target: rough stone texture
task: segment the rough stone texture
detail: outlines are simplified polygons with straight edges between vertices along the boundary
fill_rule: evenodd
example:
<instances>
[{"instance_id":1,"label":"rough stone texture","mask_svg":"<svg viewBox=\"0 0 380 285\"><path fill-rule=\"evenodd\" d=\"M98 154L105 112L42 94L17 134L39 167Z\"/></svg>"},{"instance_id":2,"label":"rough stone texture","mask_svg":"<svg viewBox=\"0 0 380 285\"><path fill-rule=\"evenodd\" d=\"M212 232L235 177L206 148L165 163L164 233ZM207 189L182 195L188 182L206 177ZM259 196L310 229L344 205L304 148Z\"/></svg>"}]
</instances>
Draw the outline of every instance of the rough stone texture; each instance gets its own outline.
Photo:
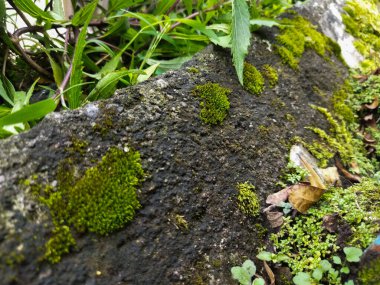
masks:
<instances>
[{"instance_id":1,"label":"rough stone texture","mask_svg":"<svg viewBox=\"0 0 380 285\"><path fill-rule=\"evenodd\" d=\"M210 46L180 70L167 73L136 86L118 91L116 96L106 101L90 104L79 110L51 114L30 131L0 142L0 275L2 284L60 285L85 284L237 284L230 277L230 268L249 257L253 259L262 240L257 224L265 224L262 217L254 219L245 216L238 210L236 202L236 183L248 181L255 185L263 206L266 195L277 190L275 184L286 161L288 146L294 136L301 136L308 140L313 135L303 127L310 125L326 126L325 119L308 104L327 106L329 97L346 76L346 68L335 58L327 62L312 51L306 51L301 61L299 73L285 66L271 50L274 34L265 30L256 36L247 60L259 68L264 64L271 64L279 71L280 81L274 89L267 88L260 97L249 94L238 83L229 52ZM20 181L37 173L54 185L57 166L63 159L75 155L80 162L77 167L82 171L95 164L111 146L132 147L140 151L144 168L148 175L138 194L142 205L134 220L123 229L106 237L89 234L75 236L78 242L77 249L65 256L59 264L51 265L39 259L43 254L43 247L49 236L51 222L45 208L34 202L19 185ZM207 82L216 82L232 90L230 97L231 107L228 118L219 126L204 125L199 118L199 100L191 94L194 86ZM70 147L76 138L88 142L84 155L70 153ZM183 215L189 225L189 231L184 231L175 226L174 215ZM322 96L314 91L316 86L327 95ZM187 67L195 67L201 72L197 73Z\"/></svg>"},{"instance_id":2,"label":"rough stone texture","mask_svg":"<svg viewBox=\"0 0 380 285\"><path fill-rule=\"evenodd\" d=\"M360 63L364 58L357 50L354 45L355 38L346 32L341 14L345 13L343 9L346 0L324 0L322 1L307 1L299 7L300 12L306 14L310 20L316 24L318 24L324 34L338 43L341 48L342 56L349 67L354 68L359 67Z\"/></svg>"}]
</instances>

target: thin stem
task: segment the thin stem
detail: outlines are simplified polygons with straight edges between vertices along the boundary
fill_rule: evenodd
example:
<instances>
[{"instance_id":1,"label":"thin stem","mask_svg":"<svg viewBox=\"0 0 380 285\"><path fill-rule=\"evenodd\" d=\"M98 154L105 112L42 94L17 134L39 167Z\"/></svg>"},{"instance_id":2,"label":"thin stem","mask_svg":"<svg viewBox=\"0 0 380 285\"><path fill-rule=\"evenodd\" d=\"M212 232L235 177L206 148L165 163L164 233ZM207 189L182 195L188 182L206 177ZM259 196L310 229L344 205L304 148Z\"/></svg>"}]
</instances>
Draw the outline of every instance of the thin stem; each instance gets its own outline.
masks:
<instances>
[{"instance_id":1,"label":"thin stem","mask_svg":"<svg viewBox=\"0 0 380 285\"><path fill-rule=\"evenodd\" d=\"M17 13L22 19L28 27L29 27L33 26L31 24L22 11L14 4L13 0L7 0L8 2L11 6Z\"/></svg>"}]
</instances>

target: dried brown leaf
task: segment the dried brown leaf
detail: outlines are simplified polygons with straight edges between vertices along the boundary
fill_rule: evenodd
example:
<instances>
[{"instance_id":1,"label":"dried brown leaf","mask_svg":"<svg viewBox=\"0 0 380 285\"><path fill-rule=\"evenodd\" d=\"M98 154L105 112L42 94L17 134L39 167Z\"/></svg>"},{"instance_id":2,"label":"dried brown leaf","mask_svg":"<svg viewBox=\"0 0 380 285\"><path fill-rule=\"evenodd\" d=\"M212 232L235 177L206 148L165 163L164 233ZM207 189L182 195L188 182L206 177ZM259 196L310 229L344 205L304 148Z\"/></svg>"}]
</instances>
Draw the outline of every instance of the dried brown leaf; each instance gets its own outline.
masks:
<instances>
[{"instance_id":1,"label":"dried brown leaf","mask_svg":"<svg viewBox=\"0 0 380 285\"><path fill-rule=\"evenodd\" d=\"M340 172L348 179L353 182L361 182L361 177L357 175L351 173L347 170L346 170L342 164L339 159L335 159L335 163Z\"/></svg>"},{"instance_id":2,"label":"dried brown leaf","mask_svg":"<svg viewBox=\"0 0 380 285\"><path fill-rule=\"evenodd\" d=\"M291 190L291 187L287 187L275 193L268 196L266 200L266 203L278 206L280 206L282 202L286 202L288 199L289 194Z\"/></svg>"},{"instance_id":3,"label":"dried brown leaf","mask_svg":"<svg viewBox=\"0 0 380 285\"><path fill-rule=\"evenodd\" d=\"M325 185L323 180L318 172L320 171L318 167L315 166L310 163L302 156L300 156L301 161L306 169L308 170L309 174L309 179L310 185L318 188L325 189L326 189L326 185Z\"/></svg>"},{"instance_id":4,"label":"dried brown leaf","mask_svg":"<svg viewBox=\"0 0 380 285\"><path fill-rule=\"evenodd\" d=\"M283 220L283 213L281 212L273 212L267 211L266 214L266 216L272 228L276 228L281 226L282 225L284 221Z\"/></svg>"},{"instance_id":5,"label":"dried brown leaf","mask_svg":"<svg viewBox=\"0 0 380 285\"><path fill-rule=\"evenodd\" d=\"M270 280L270 285L275 285L275 276L273 272L266 262L267 261L263 261L264 265L264 267Z\"/></svg>"},{"instance_id":6,"label":"dried brown leaf","mask_svg":"<svg viewBox=\"0 0 380 285\"><path fill-rule=\"evenodd\" d=\"M306 213L306 212L312 205L318 201L322 195L324 191L324 189L307 184L301 183L292 186L292 190L289 196L289 201L295 209L302 213Z\"/></svg>"},{"instance_id":7,"label":"dried brown leaf","mask_svg":"<svg viewBox=\"0 0 380 285\"><path fill-rule=\"evenodd\" d=\"M373 110L377 108L379 104L378 96L377 98L376 96L371 104L364 104L364 107L370 110Z\"/></svg>"},{"instance_id":8,"label":"dried brown leaf","mask_svg":"<svg viewBox=\"0 0 380 285\"><path fill-rule=\"evenodd\" d=\"M327 167L329 168L321 169L320 170L321 174L326 185L340 186L342 185L340 179L338 171L339 170L335 167Z\"/></svg>"}]
</instances>

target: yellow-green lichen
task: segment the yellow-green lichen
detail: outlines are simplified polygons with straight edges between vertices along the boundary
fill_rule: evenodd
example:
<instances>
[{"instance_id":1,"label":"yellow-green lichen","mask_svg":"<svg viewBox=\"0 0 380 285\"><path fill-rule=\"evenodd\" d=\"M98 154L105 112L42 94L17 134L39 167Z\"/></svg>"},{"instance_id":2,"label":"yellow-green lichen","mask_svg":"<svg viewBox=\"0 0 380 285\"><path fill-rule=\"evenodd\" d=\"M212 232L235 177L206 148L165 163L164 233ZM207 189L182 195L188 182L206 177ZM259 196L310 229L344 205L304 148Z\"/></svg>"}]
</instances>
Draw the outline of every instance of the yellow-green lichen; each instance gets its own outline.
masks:
<instances>
[{"instance_id":1,"label":"yellow-green lichen","mask_svg":"<svg viewBox=\"0 0 380 285\"><path fill-rule=\"evenodd\" d=\"M255 217L259 215L260 204L259 203L259 199L255 191L255 187L250 183L248 182L244 182L246 183L238 183L237 185L238 197L237 195L238 206L241 211L245 214L249 216Z\"/></svg>"},{"instance_id":2,"label":"yellow-green lichen","mask_svg":"<svg viewBox=\"0 0 380 285\"><path fill-rule=\"evenodd\" d=\"M278 81L278 74L276 70L271 66L267 64L264 64L262 68L262 73L267 80L268 80L269 86L271 88L275 87L277 85Z\"/></svg>"},{"instance_id":3,"label":"yellow-green lichen","mask_svg":"<svg viewBox=\"0 0 380 285\"><path fill-rule=\"evenodd\" d=\"M223 87L218 84L214 83L207 83L205 84L196 86L193 92L195 95L201 99L200 107L201 107L200 115L200 119L204 122L211 125L220 124L224 120L228 113L230 107L230 103L227 96L231 93L231 90Z\"/></svg>"},{"instance_id":4,"label":"yellow-green lichen","mask_svg":"<svg viewBox=\"0 0 380 285\"><path fill-rule=\"evenodd\" d=\"M72 159L67 159L61 162L58 168L56 179L57 183L56 188L50 185L42 186L30 187L32 194L36 196L40 202L47 206L55 228L52 232L52 238L47 242L45 257L53 263L59 261L61 255L67 252L75 243L71 233L71 228L81 232L92 232L102 235L106 235L121 228L134 217L135 212L140 206L135 189L142 179L144 174L140 160L140 154L136 151L130 150L126 152L118 148L112 147L107 152L99 163L93 167L87 169L81 177L76 177L76 170Z\"/></svg>"},{"instance_id":5,"label":"yellow-green lichen","mask_svg":"<svg viewBox=\"0 0 380 285\"><path fill-rule=\"evenodd\" d=\"M298 63L306 48L313 49L316 53L327 59L326 52L333 53L337 48L330 39L317 31L311 23L300 16L296 16L292 19L283 19L282 22L281 33L276 38L278 45L276 46L276 50L284 63L289 65L292 69L298 69Z\"/></svg>"},{"instance_id":6,"label":"yellow-green lichen","mask_svg":"<svg viewBox=\"0 0 380 285\"><path fill-rule=\"evenodd\" d=\"M253 94L260 95L264 89L265 83L264 79L261 73L252 65L246 62L244 64L243 80L245 89L249 91L249 92Z\"/></svg>"}]
</instances>

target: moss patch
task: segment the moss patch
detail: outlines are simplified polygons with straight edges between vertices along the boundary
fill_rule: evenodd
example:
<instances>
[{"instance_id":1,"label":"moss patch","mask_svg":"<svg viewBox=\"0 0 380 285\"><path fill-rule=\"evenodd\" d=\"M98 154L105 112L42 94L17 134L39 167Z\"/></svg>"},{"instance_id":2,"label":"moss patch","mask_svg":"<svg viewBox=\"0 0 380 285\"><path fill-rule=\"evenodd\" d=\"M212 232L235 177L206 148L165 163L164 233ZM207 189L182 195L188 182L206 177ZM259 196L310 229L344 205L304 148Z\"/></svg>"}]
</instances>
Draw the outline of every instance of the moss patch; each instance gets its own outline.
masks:
<instances>
[{"instance_id":1,"label":"moss patch","mask_svg":"<svg viewBox=\"0 0 380 285\"><path fill-rule=\"evenodd\" d=\"M306 48L312 49L319 55L327 58L326 52L333 53L336 49L336 45L328 38L324 35L318 32L311 23L300 16L296 16L292 19L283 19L282 24L281 33L276 38L278 45L276 45L276 51L280 56L284 64L288 65L293 69L298 69L298 63Z\"/></svg>"},{"instance_id":2,"label":"moss patch","mask_svg":"<svg viewBox=\"0 0 380 285\"><path fill-rule=\"evenodd\" d=\"M264 89L265 85L265 82L263 77L261 73L252 65L246 62L245 61L244 68L243 76L244 78L244 88L250 92L251 93L256 95L260 95Z\"/></svg>"},{"instance_id":3,"label":"moss patch","mask_svg":"<svg viewBox=\"0 0 380 285\"><path fill-rule=\"evenodd\" d=\"M230 103L228 99L228 96L232 91L215 83L205 83L207 84L196 86L193 92L194 94L201 99L200 107L201 107L200 115L200 119L204 122L208 124L213 125L220 124L224 120L228 113L230 107Z\"/></svg>"},{"instance_id":4,"label":"moss patch","mask_svg":"<svg viewBox=\"0 0 380 285\"><path fill-rule=\"evenodd\" d=\"M278 74L276 70L271 66L267 64L264 64L262 68L262 73L264 76L268 81L269 87L272 88L276 86L278 82Z\"/></svg>"},{"instance_id":5,"label":"moss patch","mask_svg":"<svg viewBox=\"0 0 380 285\"><path fill-rule=\"evenodd\" d=\"M255 192L255 188L251 183L247 182L243 183L239 183L237 184L238 196L237 198L238 202L238 206L241 211L245 214L249 216L255 217L259 215L259 211L260 207L259 200L257 195Z\"/></svg>"},{"instance_id":6,"label":"moss patch","mask_svg":"<svg viewBox=\"0 0 380 285\"><path fill-rule=\"evenodd\" d=\"M89 231L102 235L106 235L121 228L129 221L133 219L135 212L140 206L136 193L136 187L143 177L144 172L141 165L139 152L130 150L126 152L114 147L109 150L97 165L86 170L83 176L77 180L75 176L75 168L71 159L62 161L57 172L57 187L55 188L50 185L44 186L37 184L31 188L32 193L44 204L48 207L55 228L52 232L52 236L46 245L45 257L51 262L59 262L62 254L67 253L71 246L75 245L75 241L71 234L71 228L81 232Z\"/></svg>"}]
</instances>

